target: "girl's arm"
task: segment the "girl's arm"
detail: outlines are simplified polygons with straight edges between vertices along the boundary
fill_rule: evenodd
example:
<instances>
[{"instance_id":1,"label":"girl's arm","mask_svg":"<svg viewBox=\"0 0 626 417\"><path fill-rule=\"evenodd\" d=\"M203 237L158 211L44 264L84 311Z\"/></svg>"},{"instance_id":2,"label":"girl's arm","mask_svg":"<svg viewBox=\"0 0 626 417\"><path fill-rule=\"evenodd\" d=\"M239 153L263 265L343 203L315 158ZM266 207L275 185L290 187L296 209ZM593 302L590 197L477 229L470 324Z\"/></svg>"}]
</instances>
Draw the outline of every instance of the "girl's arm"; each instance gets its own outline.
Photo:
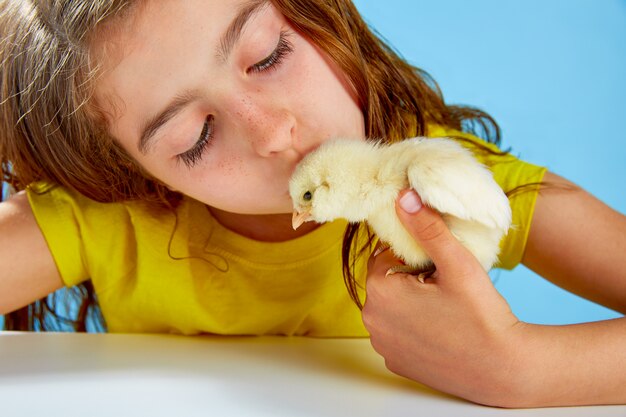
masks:
<instances>
[{"instance_id":1,"label":"girl's arm","mask_svg":"<svg viewBox=\"0 0 626 417\"><path fill-rule=\"evenodd\" d=\"M49 249L31 210L26 194L22 192L17 194L5 202L0 203L0 315L6 314L31 303L62 287L63 284Z\"/></svg>"},{"instance_id":2,"label":"girl's arm","mask_svg":"<svg viewBox=\"0 0 626 417\"><path fill-rule=\"evenodd\" d=\"M626 315L626 216L615 211L585 191L568 181L554 174L546 173L544 181L558 186L541 191L537 202L526 249L522 263L543 277L569 291L622 313Z\"/></svg>"},{"instance_id":3,"label":"girl's arm","mask_svg":"<svg viewBox=\"0 0 626 417\"><path fill-rule=\"evenodd\" d=\"M538 199L523 263L543 277L572 292L622 313L626 313L626 218L572 183L554 174L547 173L544 181L562 186L544 190ZM545 326L525 324L524 352L521 357L520 375L526 380L527 394L536 405L572 405L614 403L626 403L626 317L614 320L565 326Z\"/></svg>"},{"instance_id":4,"label":"girl's arm","mask_svg":"<svg viewBox=\"0 0 626 417\"><path fill-rule=\"evenodd\" d=\"M516 339L521 348L516 368L516 393L512 400L512 406L532 407L582 405L626 404L626 317L617 319L571 325L555 326L538 325L522 323Z\"/></svg>"}]
</instances>

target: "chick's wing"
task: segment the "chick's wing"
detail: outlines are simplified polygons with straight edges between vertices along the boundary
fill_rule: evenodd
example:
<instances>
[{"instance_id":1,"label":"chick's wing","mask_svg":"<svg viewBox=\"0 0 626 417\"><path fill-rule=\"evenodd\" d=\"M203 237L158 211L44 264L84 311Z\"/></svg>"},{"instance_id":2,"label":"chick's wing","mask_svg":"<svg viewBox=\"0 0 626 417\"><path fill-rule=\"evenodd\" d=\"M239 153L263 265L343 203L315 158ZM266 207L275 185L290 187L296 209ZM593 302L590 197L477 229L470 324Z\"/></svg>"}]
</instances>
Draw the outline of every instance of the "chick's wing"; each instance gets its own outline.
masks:
<instances>
[{"instance_id":1,"label":"chick's wing","mask_svg":"<svg viewBox=\"0 0 626 417\"><path fill-rule=\"evenodd\" d=\"M476 221L488 227L507 229L512 218L508 199L494 179L490 171L475 158L470 151L451 139L441 138L430 138L432 139L412 140L408 149L398 150L409 160L406 166L409 185L419 194L425 204L439 211L462 219Z\"/></svg>"}]
</instances>

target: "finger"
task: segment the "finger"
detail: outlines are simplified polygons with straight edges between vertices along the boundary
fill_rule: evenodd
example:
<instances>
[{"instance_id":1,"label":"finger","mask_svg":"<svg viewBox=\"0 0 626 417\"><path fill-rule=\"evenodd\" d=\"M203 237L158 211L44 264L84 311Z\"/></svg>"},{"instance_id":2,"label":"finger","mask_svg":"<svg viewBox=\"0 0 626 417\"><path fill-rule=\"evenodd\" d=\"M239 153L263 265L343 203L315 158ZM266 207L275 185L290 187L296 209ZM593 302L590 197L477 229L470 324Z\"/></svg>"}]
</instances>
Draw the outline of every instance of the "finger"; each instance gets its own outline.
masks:
<instances>
[{"instance_id":1,"label":"finger","mask_svg":"<svg viewBox=\"0 0 626 417\"><path fill-rule=\"evenodd\" d=\"M481 267L476 259L452 234L440 215L432 209L422 204L420 198L414 190L405 190L400 193L396 203L396 211L399 218L409 233L423 248L432 260L439 272L443 275L454 274L452 275L465 274L469 268Z\"/></svg>"}]
</instances>

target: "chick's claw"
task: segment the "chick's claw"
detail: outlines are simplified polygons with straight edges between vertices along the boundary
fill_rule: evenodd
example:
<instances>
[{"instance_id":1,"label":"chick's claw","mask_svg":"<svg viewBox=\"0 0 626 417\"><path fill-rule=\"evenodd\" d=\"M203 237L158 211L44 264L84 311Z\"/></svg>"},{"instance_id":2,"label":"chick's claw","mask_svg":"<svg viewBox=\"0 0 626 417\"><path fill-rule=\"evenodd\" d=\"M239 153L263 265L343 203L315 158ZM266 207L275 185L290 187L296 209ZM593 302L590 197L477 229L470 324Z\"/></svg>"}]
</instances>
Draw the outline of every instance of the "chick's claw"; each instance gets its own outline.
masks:
<instances>
[{"instance_id":1,"label":"chick's claw","mask_svg":"<svg viewBox=\"0 0 626 417\"><path fill-rule=\"evenodd\" d=\"M411 266L405 265L398 265L388 269L385 275L387 277L394 274L398 273L409 274L415 276L417 280L421 283L425 283L427 279L432 277L436 269L433 265L429 267L425 270L423 269L417 270Z\"/></svg>"},{"instance_id":2,"label":"chick's claw","mask_svg":"<svg viewBox=\"0 0 626 417\"><path fill-rule=\"evenodd\" d=\"M373 256L376 257L387 250L391 248L392 247L388 244L383 242L381 242L375 251L374 250Z\"/></svg>"}]
</instances>

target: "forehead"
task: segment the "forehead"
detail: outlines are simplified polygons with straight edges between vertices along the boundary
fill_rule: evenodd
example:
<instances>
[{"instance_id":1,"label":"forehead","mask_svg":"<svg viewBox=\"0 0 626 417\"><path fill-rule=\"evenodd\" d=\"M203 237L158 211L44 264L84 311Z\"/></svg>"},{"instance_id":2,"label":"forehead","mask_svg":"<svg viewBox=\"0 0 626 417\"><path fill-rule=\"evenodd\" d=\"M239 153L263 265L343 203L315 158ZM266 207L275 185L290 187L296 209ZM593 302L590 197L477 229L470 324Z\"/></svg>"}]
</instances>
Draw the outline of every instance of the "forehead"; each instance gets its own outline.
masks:
<instances>
[{"instance_id":1,"label":"forehead","mask_svg":"<svg viewBox=\"0 0 626 417\"><path fill-rule=\"evenodd\" d=\"M90 46L93 64L100 68L100 74L94 85L94 100L99 108L105 110L109 124L120 121L121 116L138 116L132 107L141 107L144 113L155 110L154 106L170 98L173 91L186 87L181 84L181 74L187 74L189 79L193 79L188 63L210 47L212 53L217 47L219 38L238 11L245 6L260 1L224 0L150 0L135 2L134 6L100 27L93 37ZM218 66L207 61L205 68Z\"/></svg>"}]
</instances>

